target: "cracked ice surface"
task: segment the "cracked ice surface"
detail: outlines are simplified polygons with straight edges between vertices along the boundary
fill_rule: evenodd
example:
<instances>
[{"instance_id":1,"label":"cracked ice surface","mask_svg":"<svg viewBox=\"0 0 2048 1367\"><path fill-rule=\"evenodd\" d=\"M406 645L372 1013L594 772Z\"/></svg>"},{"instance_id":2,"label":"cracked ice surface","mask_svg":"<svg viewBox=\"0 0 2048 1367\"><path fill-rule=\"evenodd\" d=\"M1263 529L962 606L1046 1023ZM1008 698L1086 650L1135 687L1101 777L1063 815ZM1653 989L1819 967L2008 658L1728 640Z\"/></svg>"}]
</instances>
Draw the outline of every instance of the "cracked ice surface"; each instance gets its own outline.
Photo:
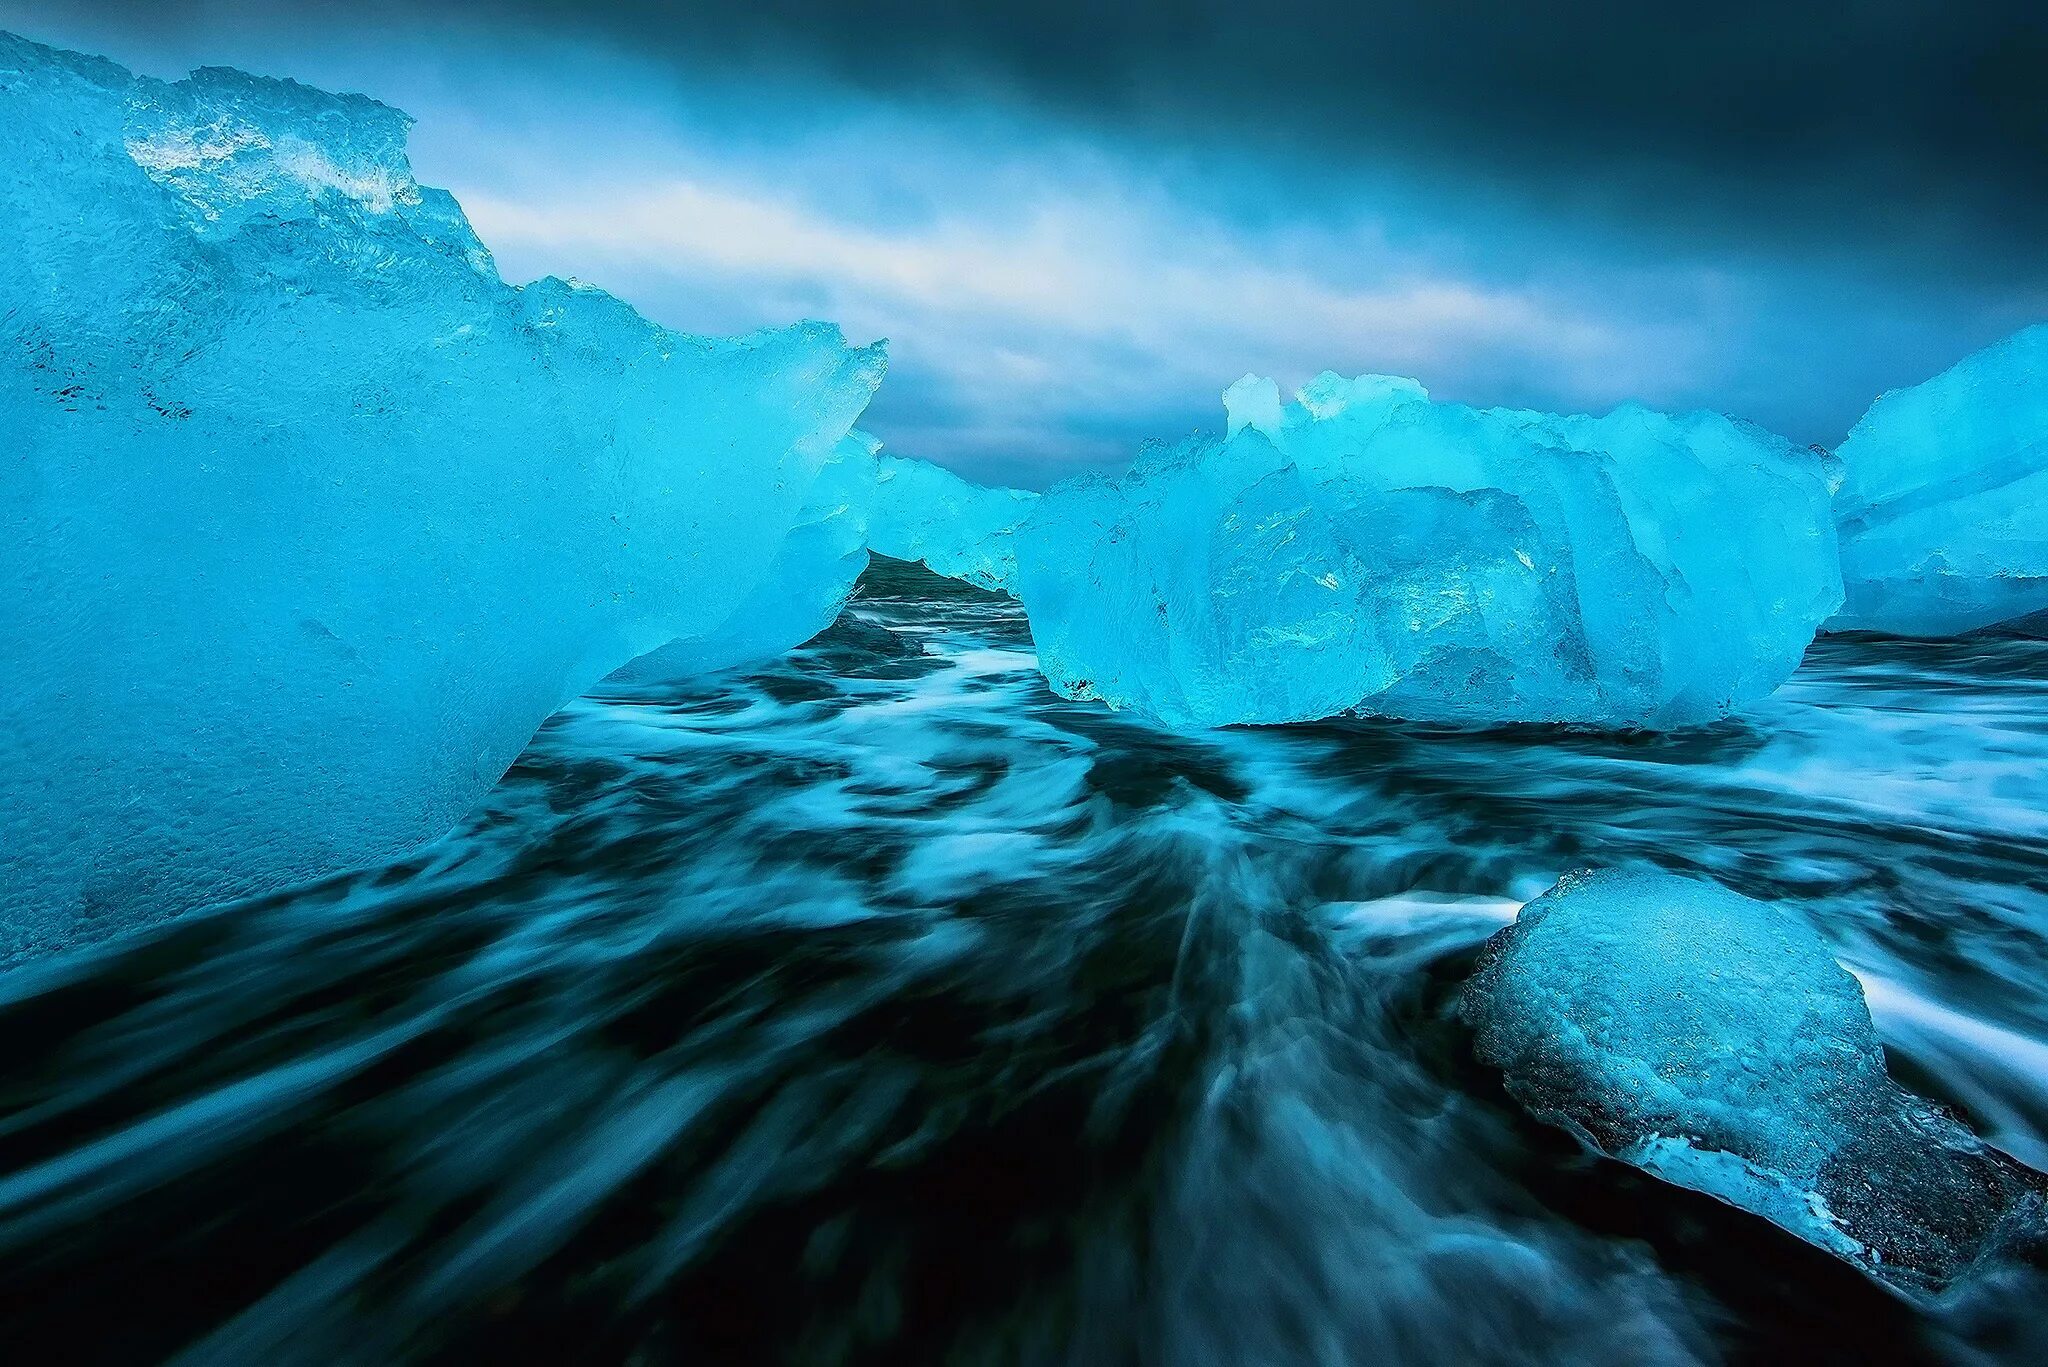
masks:
<instances>
[{"instance_id":1,"label":"cracked ice surface","mask_svg":"<svg viewBox=\"0 0 2048 1367\"><path fill-rule=\"evenodd\" d=\"M847 435L880 377L884 359L817 323L726 341L669 333L605 292L552 279L508 288L451 197L413 181L404 151L408 117L369 100L213 68L171 84L0 34L0 204L13 250L0 282L0 403L10 444L0 471L0 589L10 678L0 709L0 769L27 777L0 807L0 953L26 952L392 856L443 830L500 776L547 714L626 661L670 642L669 663L705 668L790 646L829 623L864 562L862 500L873 475L872 450Z\"/></svg>"},{"instance_id":2,"label":"cracked ice surface","mask_svg":"<svg viewBox=\"0 0 2048 1367\"><path fill-rule=\"evenodd\" d=\"M1286 722L1357 712L1464 723L1531 721L1667 726L1706 722L1768 693L1789 675L1841 595L1826 462L1760 429L1709 413L1669 416L1631 405L1597 418L1435 404L1414 380L1324 375L1284 405L1273 382L1247 376L1227 393L1228 434L1150 450L1123 476L1072 481L1049 491L1017 534L1021 590L1045 672L1057 689L1187 726Z\"/></svg>"},{"instance_id":3,"label":"cracked ice surface","mask_svg":"<svg viewBox=\"0 0 2048 1367\"><path fill-rule=\"evenodd\" d=\"M1871 629L1916 636L1950 635L2048 609L2048 326L2040 324L1966 358L1944 373L1916 386L1884 394L1838 448L1846 477L1837 499L1847 602L1830 627Z\"/></svg>"}]
</instances>

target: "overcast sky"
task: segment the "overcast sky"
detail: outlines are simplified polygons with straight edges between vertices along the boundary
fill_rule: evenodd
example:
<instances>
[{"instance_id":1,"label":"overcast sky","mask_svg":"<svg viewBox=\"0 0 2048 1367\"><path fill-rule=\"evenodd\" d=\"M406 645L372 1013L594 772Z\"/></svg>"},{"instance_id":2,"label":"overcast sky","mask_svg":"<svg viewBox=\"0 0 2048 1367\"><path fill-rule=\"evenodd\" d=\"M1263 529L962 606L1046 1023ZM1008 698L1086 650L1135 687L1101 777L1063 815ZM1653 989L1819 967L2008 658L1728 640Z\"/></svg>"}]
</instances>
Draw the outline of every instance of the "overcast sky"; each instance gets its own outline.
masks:
<instances>
[{"instance_id":1,"label":"overcast sky","mask_svg":"<svg viewBox=\"0 0 2048 1367\"><path fill-rule=\"evenodd\" d=\"M1700 7L1639 4L996 3L727 0L717 4L426 3L0 2L0 26L166 77L218 63L370 94L415 114L414 169L459 197L510 281L570 274L610 288L662 323L697 332L736 332L806 316L837 320L856 341L889 338L892 372L866 423L897 453L933 458L977 477L1035 484L1220 420L1217 394L1246 370L1298 385L1322 369L1414 375L1441 398L1593 411L1627 400L1732 411L1802 440L1833 444L1878 391L1920 379L2048 311L2048 5L1863 3Z\"/></svg>"}]
</instances>

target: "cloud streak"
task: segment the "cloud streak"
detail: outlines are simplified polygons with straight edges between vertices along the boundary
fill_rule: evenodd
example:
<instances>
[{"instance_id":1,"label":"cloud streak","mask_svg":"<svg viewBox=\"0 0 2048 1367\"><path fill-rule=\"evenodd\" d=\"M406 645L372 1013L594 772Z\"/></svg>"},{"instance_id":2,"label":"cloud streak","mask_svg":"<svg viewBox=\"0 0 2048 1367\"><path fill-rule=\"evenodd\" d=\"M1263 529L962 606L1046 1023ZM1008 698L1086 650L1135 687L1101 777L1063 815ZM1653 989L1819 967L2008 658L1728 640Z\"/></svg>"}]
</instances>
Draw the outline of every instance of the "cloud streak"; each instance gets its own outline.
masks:
<instances>
[{"instance_id":1,"label":"cloud streak","mask_svg":"<svg viewBox=\"0 0 2048 1367\"><path fill-rule=\"evenodd\" d=\"M1143 441L1217 423L1219 389L1249 369L1295 385L1323 369L1413 374L1440 396L1485 405L1598 410L1627 399L1733 412L1805 441L1835 442L1879 390L1916 381L2048 311L2048 265L2029 206L2048 211L2048 84L2011 78L2032 47L2023 10L1996 4L1955 17L1903 0L1879 0L1850 20L1759 5L1722 6L1711 25L1636 4L1519 11L1502 0L1446 12L1350 6L1135 3L1119 7L860 5L794 0L735 5L477 0L433 12L387 0L258 5L251 0L0 0L0 24L165 75L216 62L371 94L417 115L413 152L420 179L455 191L512 280L571 273L613 290L669 326L720 334L816 316L891 342L892 368L869 422L891 447L987 477L1039 484L1077 465L1123 461Z\"/></svg>"},{"instance_id":2,"label":"cloud streak","mask_svg":"<svg viewBox=\"0 0 2048 1367\"><path fill-rule=\"evenodd\" d=\"M1515 358L1570 378L1586 402L1616 402L1640 379L1643 336L1563 300L1451 275L1374 247L1370 230L1319 241L1314 253L1245 233L1172 204L1037 190L1020 218L991 202L979 216L955 212L927 225L883 228L815 209L762 184L674 178L658 184L595 186L556 182L540 193L467 192L463 202L483 238L518 268L546 263L600 279L630 278L652 297L713 282L756 296L803 295L858 333L891 336L900 368L955 396L959 417L984 431L956 438L986 447L988 433L1030 413L1043 443L1097 406L1152 406L1177 393L1200 421L1213 421L1214 395L1250 365L1300 380L1325 367L1395 369L1419 374L1466 369L1475 355ZM1351 280L1280 258L1343 260ZM1068 450L1084 459L1112 459L1129 452L1080 443Z\"/></svg>"},{"instance_id":3,"label":"cloud streak","mask_svg":"<svg viewBox=\"0 0 2048 1367\"><path fill-rule=\"evenodd\" d=\"M1259 349L1321 345L1349 333L1357 345L1424 358L1474 346L1517 345L1590 362L1615 360L1613 331L1556 303L1408 268L1401 280L1365 291L1261 263L1213 224L1157 221L1111 203L1039 200L1029 221L1019 225L952 220L927 230L884 232L825 217L752 189L675 181L603 196L575 190L543 201L472 192L465 205L485 239L539 257L586 256L686 272L719 271L746 278L807 281L923 312L1002 316L1017 325L1123 339L1159 350L1197 336L1242 337Z\"/></svg>"}]
</instances>

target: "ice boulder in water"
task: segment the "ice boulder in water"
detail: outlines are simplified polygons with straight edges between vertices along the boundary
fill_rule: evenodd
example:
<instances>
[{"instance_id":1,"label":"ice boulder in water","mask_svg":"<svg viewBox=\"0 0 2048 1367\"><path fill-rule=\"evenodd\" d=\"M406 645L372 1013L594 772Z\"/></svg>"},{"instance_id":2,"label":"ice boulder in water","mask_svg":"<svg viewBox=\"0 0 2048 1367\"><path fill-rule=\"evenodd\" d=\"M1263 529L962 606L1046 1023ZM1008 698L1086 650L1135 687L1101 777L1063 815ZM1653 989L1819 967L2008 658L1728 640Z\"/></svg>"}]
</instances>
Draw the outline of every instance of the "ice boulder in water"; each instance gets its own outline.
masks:
<instances>
[{"instance_id":1,"label":"ice boulder in water","mask_svg":"<svg viewBox=\"0 0 2048 1367\"><path fill-rule=\"evenodd\" d=\"M1015 596L1018 589L1014 529L1030 512L1039 495L1009 488L979 486L928 462L885 456L880 459L878 481L869 519L870 545L875 552L902 560L922 562L935 573Z\"/></svg>"},{"instance_id":2,"label":"ice boulder in water","mask_svg":"<svg viewBox=\"0 0 2048 1367\"><path fill-rule=\"evenodd\" d=\"M1939 1290L1984 1255L2039 1236L2041 1179L1983 1144L1950 1114L1892 1083L1860 986L1798 916L1709 883L1657 872L1605 872L1566 877L1489 942L1462 1000L1481 1060L1502 1068L1511 1093L1538 1117L1563 1125L1611 1156L1759 1215L1907 1290Z\"/></svg>"},{"instance_id":3,"label":"ice boulder in water","mask_svg":"<svg viewBox=\"0 0 2048 1367\"><path fill-rule=\"evenodd\" d=\"M1817 627L1841 602L1827 472L1820 456L1717 414L1671 416L1631 406L1597 418L1435 404L1414 380L1325 375L1283 405L1272 382L1247 377L1228 392L1229 433L1150 451L1120 478L1084 478L1051 489L1018 533L1021 591L1045 673L1059 691L1144 711L1179 726L1285 722L1356 712L1453 722L1549 721L1663 727L1708 721L1773 690L1798 664Z\"/></svg>"},{"instance_id":4,"label":"ice boulder in water","mask_svg":"<svg viewBox=\"0 0 2048 1367\"><path fill-rule=\"evenodd\" d=\"M1847 603L1830 627L1929 636L1951 635L2048 609L2048 325L2038 325L1974 355L1929 381L1881 396L1839 446L1845 479L1837 500Z\"/></svg>"},{"instance_id":5,"label":"ice boulder in water","mask_svg":"<svg viewBox=\"0 0 2048 1367\"><path fill-rule=\"evenodd\" d=\"M0 466L0 627L8 673L1 699L0 958L395 855L449 826L507 768L543 717L612 669L669 641L675 662L699 669L790 646L829 623L861 568L872 450L849 434L884 365L820 323L724 341L666 332L604 292L554 280L508 288L451 197L413 181L405 154L406 116L372 101L217 69L171 84L0 35L0 220L8 251L0 282L0 403L8 446Z\"/></svg>"}]
</instances>

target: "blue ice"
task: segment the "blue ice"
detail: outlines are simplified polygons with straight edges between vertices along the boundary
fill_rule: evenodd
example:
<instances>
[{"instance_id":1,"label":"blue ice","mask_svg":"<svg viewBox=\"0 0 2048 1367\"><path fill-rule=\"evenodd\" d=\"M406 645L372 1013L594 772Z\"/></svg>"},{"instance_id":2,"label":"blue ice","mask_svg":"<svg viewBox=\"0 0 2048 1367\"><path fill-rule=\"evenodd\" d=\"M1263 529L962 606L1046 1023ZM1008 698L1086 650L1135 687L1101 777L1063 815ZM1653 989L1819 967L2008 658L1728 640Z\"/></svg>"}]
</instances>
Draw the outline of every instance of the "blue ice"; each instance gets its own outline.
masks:
<instances>
[{"instance_id":1,"label":"blue ice","mask_svg":"<svg viewBox=\"0 0 2048 1367\"><path fill-rule=\"evenodd\" d=\"M1709 413L1672 416L1629 405L1600 418L1474 408L1433 401L1413 379L1324 375L1284 404L1273 382L1248 376L1226 393L1227 434L1149 450L1126 474L1069 481L1047 493L1017 534L1021 592L1045 673L1057 689L1187 726L1288 722L1356 712L1463 723L1542 721L1661 727L1707 722L1768 693L1788 676L1841 595L1827 463L1760 429Z\"/></svg>"},{"instance_id":2,"label":"blue ice","mask_svg":"<svg viewBox=\"0 0 2048 1367\"><path fill-rule=\"evenodd\" d=\"M1908 1291L1938 1291L2011 1243L2042 1231L2040 1179L1987 1147L1952 1115L1893 1083L1860 986L1796 912L1741 896L1716 884L1653 871L1610 871L1566 877L1490 941L1465 991L1464 1013L1475 1028L1477 1056L1503 1070L1510 1092L1537 1117L1562 1125L1613 1157L1756 1214Z\"/></svg>"},{"instance_id":3,"label":"blue ice","mask_svg":"<svg viewBox=\"0 0 2048 1367\"><path fill-rule=\"evenodd\" d=\"M1831 626L1923 636L1951 635L2048 609L2048 325L2038 325L1968 357L1932 380L1881 396L1838 448L1845 477L1837 501L1847 602Z\"/></svg>"},{"instance_id":4,"label":"blue ice","mask_svg":"<svg viewBox=\"0 0 2048 1367\"><path fill-rule=\"evenodd\" d=\"M905 560L922 562L935 573L1016 596L1017 578L1014 532L1039 498L1035 493L1007 488L978 486L943 468L918 460L885 456L880 459L878 482L869 518L870 546L878 553Z\"/></svg>"},{"instance_id":5,"label":"blue ice","mask_svg":"<svg viewBox=\"0 0 2048 1367\"><path fill-rule=\"evenodd\" d=\"M883 372L883 356L816 322L728 341L667 332L603 291L554 279L509 288L451 196L415 182L406 159L407 116L370 100L215 68L171 84L0 34L0 207L13 249L0 280L0 404L10 445L0 469L0 598L9 680L0 697L0 770L17 777L0 812L0 958L396 855L447 828L501 775L546 715L616 667L666 643L677 667L706 668L792 645L829 623L865 561L864 491L873 485L873 451L849 433Z\"/></svg>"}]
</instances>

